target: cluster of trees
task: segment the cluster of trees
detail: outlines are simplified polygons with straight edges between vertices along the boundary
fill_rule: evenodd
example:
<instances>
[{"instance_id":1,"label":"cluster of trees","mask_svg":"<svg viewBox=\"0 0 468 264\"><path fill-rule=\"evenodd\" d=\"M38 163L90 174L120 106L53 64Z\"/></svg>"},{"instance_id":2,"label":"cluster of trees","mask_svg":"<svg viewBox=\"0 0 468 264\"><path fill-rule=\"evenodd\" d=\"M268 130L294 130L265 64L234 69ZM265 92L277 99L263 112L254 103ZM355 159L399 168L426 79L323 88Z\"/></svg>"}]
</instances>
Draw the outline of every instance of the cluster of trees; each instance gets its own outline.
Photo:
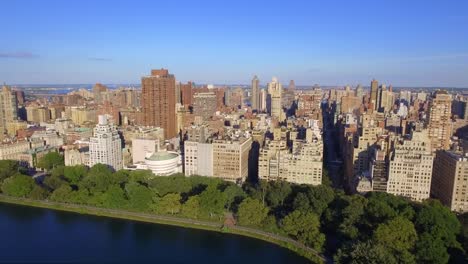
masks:
<instances>
[{"instance_id":1,"label":"cluster of trees","mask_svg":"<svg viewBox=\"0 0 468 264\"><path fill-rule=\"evenodd\" d=\"M15 161L0 161L0 177L1 191L5 194L18 197L25 197L117 209L179 216L189 218L223 222L226 212L233 212L239 225L257 228L270 232L291 237L311 247L328 255L333 255L336 263L443 263L463 261L468 242L468 215L457 216L437 201L431 200L421 203L413 203L403 198L383 193L370 193L366 196L356 195L347 195L326 185L317 186L297 185L281 182L271 182L247 183L242 186L212 178L204 177L176 175L167 177L154 177L150 171L122 171L113 172L105 165L96 165L90 168L83 166L66 167L54 158L47 166L51 173L38 185L31 177L22 174L21 169Z\"/></svg>"}]
</instances>

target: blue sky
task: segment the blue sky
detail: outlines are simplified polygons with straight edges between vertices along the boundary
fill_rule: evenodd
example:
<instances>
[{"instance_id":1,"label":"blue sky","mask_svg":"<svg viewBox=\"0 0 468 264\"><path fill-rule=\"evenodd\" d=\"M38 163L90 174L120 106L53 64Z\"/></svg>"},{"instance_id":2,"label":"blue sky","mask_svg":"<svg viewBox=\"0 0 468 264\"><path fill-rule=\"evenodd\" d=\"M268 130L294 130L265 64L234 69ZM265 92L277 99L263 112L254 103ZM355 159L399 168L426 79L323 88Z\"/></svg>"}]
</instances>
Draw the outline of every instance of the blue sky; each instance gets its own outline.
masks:
<instances>
[{"instance_id":1,"label":"blue sky","mask_svg":"<svg viewBox=\"0 0 468 264\"><path fill-rule=\"evenodd\" d=\"M0 2L1 17L0 30L0 81L15 84L46 83L139 83L141 76L149 73L152 68L168 68L181 81L193 80L198 83L249 83L253 75L257 74L264 85L275 75L285 84L292 78L299 84L344 85L361 83L368 85L372 78L397 86L468 87L468 1L397 0L387 1L330 0L278 1L229 1L179 1L175 0L157 1L92 1L6 0Z\"/></svg>"}]
</instances>

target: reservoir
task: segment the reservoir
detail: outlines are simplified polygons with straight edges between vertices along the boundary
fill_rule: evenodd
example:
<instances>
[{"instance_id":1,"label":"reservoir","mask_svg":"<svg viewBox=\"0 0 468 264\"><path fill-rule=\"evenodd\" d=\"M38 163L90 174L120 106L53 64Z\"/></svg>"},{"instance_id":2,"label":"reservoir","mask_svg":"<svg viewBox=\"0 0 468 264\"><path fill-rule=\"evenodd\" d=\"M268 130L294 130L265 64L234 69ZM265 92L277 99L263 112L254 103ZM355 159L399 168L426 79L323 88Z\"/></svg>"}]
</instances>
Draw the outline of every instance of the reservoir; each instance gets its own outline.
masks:
<instances>
[{"instance_id":1,"label":"reservoir","mask_svg":"<svg viewBox=\"0 0 468 264\"><path fill-rule=\"evenodd\" d=\"M156 263L235 263L239 264L252 263L260 264L289 263L308 263L307 260L284 248L261 240L229 234L148 223L63 212L46 209L0 203L0 263Z\"/></svg>"}]
</instances>

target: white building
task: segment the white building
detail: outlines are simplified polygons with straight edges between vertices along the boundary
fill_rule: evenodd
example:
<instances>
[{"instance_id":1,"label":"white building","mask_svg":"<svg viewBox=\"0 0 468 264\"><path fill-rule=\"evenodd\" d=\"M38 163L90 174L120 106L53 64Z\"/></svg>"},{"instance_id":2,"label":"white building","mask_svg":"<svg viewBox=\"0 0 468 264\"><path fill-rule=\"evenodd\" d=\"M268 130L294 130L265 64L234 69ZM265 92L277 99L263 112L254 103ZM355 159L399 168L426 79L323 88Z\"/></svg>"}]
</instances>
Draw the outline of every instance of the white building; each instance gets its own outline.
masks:
<instances>
[{"instance_id":1,"label":"white building","mask_svg":"<svg viewBox=\"0 0 468 264\"><path fill-rule=\"evenodd\" d=\"M122 153L122 144L120 136L116 128L113 124L108 124L107 116L103 115L99 115L98 119L98 123L94 129L94 136L90 138L89 151L89 167L99 163L107 165L115 170L119 170L123 168Z\"/></svg>"},{"instance_id":2,"label":"white building","mask_svg":"<svg viewBox=\"0 0 468 264\"><path fill-rule=\"evenodd\" d=\"M154 175L161 176L169 176L173 174L182 172L181 156L177 152L167 151L157 151L159 152L149 153L145 158L144 163L140 163L136 164L136 169L151 170Z\"/></svg>"},{"instance_id":3,"label":"white building","mask_svg":"<svg viewBox=\"0 0 468 264\"><path fill-rule=\"evenodd\" d=\"M194 175L207 176L213 176L213 149L211 143L203 143L192 141L186 141L184 144L184 153L185 175L188 176Z\"/></svg>"},{"instance_id":4,"label":"white building","mask_svg":"<svg viewBox=\"0 0 468 264\"><path fill-rule=\"evenodd\" d=\"M411 140L406 140L396 143L389 164L389 172L388 177L387 192L396 195L408 197L416 201L421 201L429 198L430 193L434 155L432 154L430 141L426 130L419 132L413 131Z\"/></svg>"},{"instance_id":5,"label":"white building","mask_svg":"<svg viewBox=\"0 0 468 264\"><path fill-rule=\"evenodd\" d=\"M132 140L132 153L133 163L139 163L144 162L146 157L150 154L154 153L158 151L159 141L159 139L152 139L136 138Z\"/></svg>"}]
</instances>

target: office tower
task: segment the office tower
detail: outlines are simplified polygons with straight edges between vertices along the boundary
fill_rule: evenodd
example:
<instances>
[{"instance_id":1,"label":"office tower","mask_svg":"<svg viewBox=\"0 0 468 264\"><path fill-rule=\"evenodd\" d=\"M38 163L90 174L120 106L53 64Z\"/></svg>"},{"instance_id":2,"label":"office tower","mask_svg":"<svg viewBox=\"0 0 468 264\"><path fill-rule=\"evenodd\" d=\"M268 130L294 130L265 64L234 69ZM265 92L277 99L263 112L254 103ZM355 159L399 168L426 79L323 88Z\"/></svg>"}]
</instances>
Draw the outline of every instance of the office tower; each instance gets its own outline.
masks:
<instances>
[{"instance_id":1,"label":"office tower","mask_svg":"<svg viewBox=\"0 0 468 264\"><path fill-rule=\"evenodd\" d=\"M279 83L277 78L273 77L271 82L268 85L268 99L270 100L267 100L269 104L269 112L273 117L280 118L280 120L283 113L281 97L282 99L282 87L281 83Z\"/></svg>"},{"instance_id":2,"label":"office tower","mask_svg":"<svg viewBox=\"0 0 468 264\"><path fill-rule=\"evenodd\" d=\"M444 91L436 91L430 103L428 117L428 121L429 137L432 143L432 147L433 151L440 149L444 149L446 150L450 148L450 139L452 135L451 112L451 101L452 103L451 95Z\"/></svg>"},{"instance_id":3,"label":"office tower","mask_svg":"<svg viewBox=\"0 0 468 264\"><path fill-rule=\"evenodd\" d=\"M193 93L194 84L193 82L189 82L186 84L180 84L181 98L181 102L188 110L188 107L192 105Z\"/></svg>"},{"instance_id":4,"label":"office tower","mask_svg":"<svg viewBox=\"0 0 468 264\"><path fill-rule=\"evenodd\" d=\"M216 111L217 107L217 98L215 93L213 92L197 92L193 97L193 111L194 115L199 116L201 116L204 120L208 119L214 115Z\"/></svg>"},{"instance_id":5,"label":"office tower","mask_svg":"<svg viewBox=\"0 0 468 264\"><path fill-rule=\"evenodd\" d=\"M468 159L466 154L452 151L437 151L435 160L434 161L434 167L431 188L431 194L445 205L451 208L451 210L461 213L468 212Z\"/></svg>"},{"instance_id":6,"label":"office tower","mask_svg":"<svg viewBox=\"0 0 468 264\"><path fill-rule=\"evenodd\" d=\"M240 137L233 137L231 138L217 139L213 140L212 148L213 150L213 177L221 178L221 179L234 182L241 182L245 181L248 175L248 168L249 154L252 143L252 138Z\"/></svg>"},{"instance_id":7,"label":"office tower","mask_svg":"<svg viewBox=\"0 0 468 264\"><path fill-rule=\"evenodd\" d=\"M261 89L260 93L259 108L260 112L265 112L267 109L267 99L268 95L266 90L265 89Z\"/></svg>"},{"instance_id":8,"label":"office tower","mask_svg":"<svg viewBox=\"0 0 468 264\"><path fill-rule=\"evenodd\" d=\"M358 97L362 102L362 96L363 98L364 94L363 88L361 84L359 84L356 89L356 97Z\"/></svg>"},{"instance_id":9,"label":"office tower","mask_svg":"<svg viewBox=\"0 0 468 264\"><path fill-rule=\"evenodd\" d=\"M251 105L253 110L259 110L260 108L260 95L259 80L256 74L252 80L252 88L251 93L252 91L251 100Z\"/></svg>"},{"instance_id":10,"label":"office tower","mask_svg":"<svg viewBox=\"0 0 468 264\"><path fill-rule=\"evenodd\" d=\"M174 75L170 74L167 69L162 69L158 70L152 70L151 75L142 78L142 108L144 124L148 126L157 126L164 129L166 139L171 139L177 136L176 123L176 98L175 79Z\"/></svg>"},{"instance_id":11,"label":"office tower","mask_svg":"<svg viewBox=\"0 0 468 264\"><path fill-rule=\"evenodd\" d=\"M102 102L102 93L107 92L108 90L107 86L104 85L100 83L96 83L93 87L93 89L92 89L95 102L98 103Z\"/></svg>"},{"instance_id":12,"label":"office tower","mask_svg":"<svg viewBox=\"0 0 468 264\"><path fill-rule=\"evenodd\" d=\"M104 164L110 167L115 170L119 170L123 168L122 153L122 142L119 134L116 128L113 124L108 123L107 116L101 114L98 118L98 123L94 129L93 137L90 138L89 149L89 166L92 166L96 164Z\"/></svg>"},{"instance_id":13,"label":"office tower","mask_svg":"<svg viewBox=\"0 0 468 264\"><path fill-rule=\"evenodd\" d=\"M294 92L296 88L295 82L294 80L290 80L288 88L289 91L293 91Z\"/></svg>"},{"instance_id":14,"label":"office tower","mask_svg":"<svg viewBox=\"0 0 468 264\"><path fill-rule=\"evenodd\" d=\"M371 88L370 99L370 103L372 103L375 111L376 109L377 111L378 103L378 81L374 79L371 82Z\"/></svg>"},{"instance_id":15,"label":"office tower","mask_svg":"<svg viewBox=\"0 0 468 264\"><path fill-rule=\"evenodd\" d=\"M432 172L434 156L432 152L427 130L422 130L420 131L413 131L410 139L406 139L396 142L389 163L387 190L388 193L408 197L416 201L421 201L429 198L431 185Z\"/></svg>"},{"instance_id":16,"label":"office tower","mask_svg":"<svg viewBox=\"0 0 468 264\"><path fill-rule=\"evenodd\" d=\"M0 97L0 139L3 135L3 134L7 127L8 123L18 119L18 108L17 101L16 92L13 92L9 86L4 85L1 92Z\"/></svg>"}]
</instances>

